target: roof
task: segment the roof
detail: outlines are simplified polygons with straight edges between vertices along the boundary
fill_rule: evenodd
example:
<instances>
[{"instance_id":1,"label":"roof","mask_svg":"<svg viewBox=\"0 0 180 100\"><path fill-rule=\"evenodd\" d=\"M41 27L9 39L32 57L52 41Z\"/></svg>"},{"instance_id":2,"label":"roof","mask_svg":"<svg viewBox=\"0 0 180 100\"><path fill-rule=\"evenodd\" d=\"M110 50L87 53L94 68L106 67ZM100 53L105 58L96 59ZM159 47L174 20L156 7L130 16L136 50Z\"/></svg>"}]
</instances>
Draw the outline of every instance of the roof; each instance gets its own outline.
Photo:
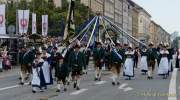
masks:
<instances>
[{"instance_id":1,"label":"roof","mask_svg":"<svg viewBox=\"0 0 180 100\"><path fill-rule=\"evenodd\" d=\"M147 15L151 17L150 13L149 13L143 8L137 4L133 1L132 0L128 0L128 1L131 5L132 6L136 8L138 10L142 11L147 14Z\"/></svg>"}]
</instances>

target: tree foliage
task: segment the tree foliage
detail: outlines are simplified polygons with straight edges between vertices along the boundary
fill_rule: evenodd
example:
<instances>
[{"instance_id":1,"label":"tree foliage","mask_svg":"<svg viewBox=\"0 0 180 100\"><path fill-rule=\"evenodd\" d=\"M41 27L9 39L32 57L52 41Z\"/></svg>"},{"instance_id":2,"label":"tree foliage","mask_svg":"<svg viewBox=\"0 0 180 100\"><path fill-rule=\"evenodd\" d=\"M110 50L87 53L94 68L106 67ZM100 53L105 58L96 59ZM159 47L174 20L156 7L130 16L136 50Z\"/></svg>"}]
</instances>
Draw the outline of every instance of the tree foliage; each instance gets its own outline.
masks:
<instances>
[{"instance_id":1,"label":"tree foliage","mask_svg":"<svg viewBox=\"0 0 180 100\"><path fill-rule=\"evenodd\" d=\"M44 0L33 0L30 2L26 2L26 0L20 0L20 1L18 4L14 2L8 3L7 6L7 25L16 25L16 10L19 9L29 9L30 11L30 16L29 27L28 32L31 33L31 19L32 19L31 15L33 12L37 14L37 31L40 35L41 33L41 15L46 14L48 15L49 19L49 29L48 34L53 36L57 36L62 35L61 22L63 20L64 20L64 24L66 24L66 19L68 11L68 3L66 0L62 0L62 7L56 7L53 2L54 1L48 0L50 1ZM75 5L75 23L76 27L77 27L88 19L88 13L89 8L80 3L80 0L76 0ZM92 13L89 14L92 16Z\"/></svg>"}]
</instances>

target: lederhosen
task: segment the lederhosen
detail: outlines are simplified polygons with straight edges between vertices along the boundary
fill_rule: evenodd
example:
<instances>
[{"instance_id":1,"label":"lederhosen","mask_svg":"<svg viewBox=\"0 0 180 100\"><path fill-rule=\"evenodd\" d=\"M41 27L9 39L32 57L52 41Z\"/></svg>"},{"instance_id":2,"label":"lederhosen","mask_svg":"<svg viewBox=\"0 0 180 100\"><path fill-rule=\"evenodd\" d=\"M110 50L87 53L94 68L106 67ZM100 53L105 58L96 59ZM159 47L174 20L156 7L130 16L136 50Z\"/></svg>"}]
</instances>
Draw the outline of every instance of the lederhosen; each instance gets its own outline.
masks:
<instances>
[{"instance_id":1,"label":"lederhosen","mask_svg":"<svg viewBox=\"0 0 180 100\"><path fill-rule=\"evenodd\" d=\"M117 71L117 73L120 73L120 71L122 60L117 56L118 55L114 53L116 52L111 51L110 59L111 65L111 67L115 67Z\"/></svg>"},{"instance_id":2,"label":"lederhosen","mask_svg":"<svg viewBox=\"0 0 180 100\"><path fill-rule=\"evenodd\" d=\"M96 56L94 57L95 63L95 67L101 69L102 69L103 63L105 62L101 62L101 59L105 60L104 59L104 52L101 47L100 49L96 51L94 55Z\"/></svg>"},{"instance_id":3,"label":"lederhosen","mask_svg":"<svg viewBox=\"0 0 180 100\"><path fill-rule=\"evenodd\" d=\"M155 67L155 59L156 59L155 55L156 55L154 50L152 49L150 50L148 50L147 60L148 64L149 65L147 66L152 68L152 71L154 71Z\"/></svg>"}]
</instances>

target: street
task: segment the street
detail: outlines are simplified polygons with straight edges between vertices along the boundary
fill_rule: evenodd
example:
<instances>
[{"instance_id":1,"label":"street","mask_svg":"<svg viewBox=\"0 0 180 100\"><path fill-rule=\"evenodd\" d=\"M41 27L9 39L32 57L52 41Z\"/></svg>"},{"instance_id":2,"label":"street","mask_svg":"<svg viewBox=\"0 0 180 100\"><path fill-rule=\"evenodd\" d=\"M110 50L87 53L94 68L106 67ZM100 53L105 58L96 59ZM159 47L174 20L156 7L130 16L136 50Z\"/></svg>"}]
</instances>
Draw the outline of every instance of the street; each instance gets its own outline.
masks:
<instances>
[{"instance_id":1,"label":"street","mask_svg":"<svg viewBox=\"0 0 180 100\"><path fill-rule=\"evenodd\" d=\"M43 92L38 92L35 94L32 93L31 88L32 87L27 84L23 86L18 85L19 81L18 79L19 75L18 73L20 69L16 68L8 72L6 72L0 73L0 100L178 100L180 99L179 94L180 96L180 82L179 84L180 79L178 77L180 77L179 70L178 72L176 68L174 71L172 76L171 74L168 79L164 79L156 74L155 75L153 80L147 80L147 76L143 75L140 74L142 73L138 70L140 69L135 69L135 78L131 80L125 80L123 76L120 79L121 84L118 86L112 86L111 81L112 83L111 74L111 73L107 71L103 71L102 81L97 82L93 81L94 76L93 65L94 64L90 63L87 75L83 75L82 78L80 87L81 89L77 91L78 90L73 89L73 85L68 86L68 91L64 93L56 93L56 82L53 86L49 86L47 90ZM177 80L176 81L176 77L177 75Z\"/></svg>"}]
</instances>

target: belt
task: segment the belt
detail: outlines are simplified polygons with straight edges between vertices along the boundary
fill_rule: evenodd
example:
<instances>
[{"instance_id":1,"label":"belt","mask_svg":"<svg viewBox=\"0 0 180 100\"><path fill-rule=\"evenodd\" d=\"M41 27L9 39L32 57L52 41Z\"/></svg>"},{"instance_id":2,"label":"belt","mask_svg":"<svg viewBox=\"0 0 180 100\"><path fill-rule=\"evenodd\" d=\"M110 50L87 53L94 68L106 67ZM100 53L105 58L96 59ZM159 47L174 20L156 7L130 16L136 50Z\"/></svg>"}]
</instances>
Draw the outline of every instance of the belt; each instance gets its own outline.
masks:
<instances>
[{"instance_id":1,"label":"belt","mask_svg":"<svg viewBox=\"0 0 180 100\"><path fill-rule=\"evenodd\" d=\"M77 64L73 64L73 66L77 67L79 65Z\"/></svg>"}]
</instances>

